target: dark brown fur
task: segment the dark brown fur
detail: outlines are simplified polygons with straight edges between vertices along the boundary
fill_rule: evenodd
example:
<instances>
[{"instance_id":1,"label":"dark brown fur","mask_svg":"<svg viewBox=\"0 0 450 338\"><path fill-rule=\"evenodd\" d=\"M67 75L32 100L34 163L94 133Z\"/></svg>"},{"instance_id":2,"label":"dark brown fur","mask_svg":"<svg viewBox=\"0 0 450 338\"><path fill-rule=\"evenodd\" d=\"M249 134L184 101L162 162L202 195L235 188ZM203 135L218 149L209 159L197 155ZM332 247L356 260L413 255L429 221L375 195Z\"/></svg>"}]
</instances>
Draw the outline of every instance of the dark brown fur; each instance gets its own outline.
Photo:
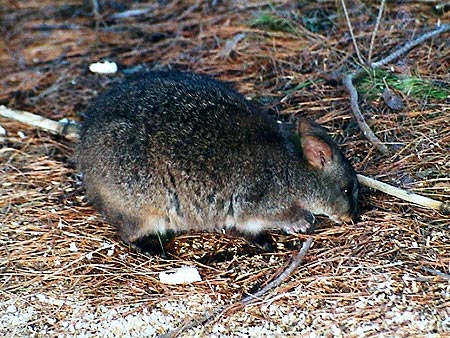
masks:
<instances>
[{"instance_id":1,"label":"dark brown fur","mask_svg":"<svg viewBox=\"0 0 450 338\"><path fill-rule=\"evenodd\" d=\"M200 75L175 72L150 72L126 81L98 98L88 110L77 149L78 168L82 171L88 196L95 206L118 228L123 239L130 243L137 243L148 235L196 230L209 231L222 231L229 228L253 238L269 228L280 228L288 232L307 231L312 222L312 214L325 214L337 222L348 221L355 216L358 193L358 185L354 170L322 127L304 120L300 121L297 127L300 139L287 128L253 106L241 95L222 83Z\"/></svg>"}]
</instances>

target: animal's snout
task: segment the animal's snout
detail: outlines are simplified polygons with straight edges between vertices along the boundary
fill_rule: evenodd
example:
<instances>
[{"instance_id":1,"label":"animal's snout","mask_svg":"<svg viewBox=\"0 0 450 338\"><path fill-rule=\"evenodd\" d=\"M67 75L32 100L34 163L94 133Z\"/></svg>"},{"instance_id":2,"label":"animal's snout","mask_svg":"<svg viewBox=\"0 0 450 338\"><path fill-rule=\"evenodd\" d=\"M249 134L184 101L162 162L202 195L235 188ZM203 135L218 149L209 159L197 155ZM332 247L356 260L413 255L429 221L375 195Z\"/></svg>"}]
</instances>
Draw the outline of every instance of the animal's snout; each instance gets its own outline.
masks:
<instances>
[{"instance_id":1,"label":"animal's snout","mask_svg":"<svg viewBox=\"0 0 450 338\"><path fill-rule=\"evenodd\" d=\"M355 218L351 215L344 215L340 217L340 221L344 223L351 223L354 219Z\"/></svg>"},{"instance_id":2,"label":"animal's snout","mask_svg":"<svg viewBox=\"0 0 450 338\"><path fill-rule=\"evenodd\" d=\"M345 214L347 215L335 215L330 217L333 221L339 224L346 223L351 223L355 221L356 221L356 219L353 215L349 214Z\"/></svg>"},{"instance_id":3,"label":"animal's snout","mask_svg":"<svg viewBox=\"0 0 450 338\"><path fill-rule=\"evenodd\" d=\"M360 215L358 209L356 208L354 209L349 211L347 214L343 215L340 216L341 221L347 223L357 223L358 220Z\"/></svg>"}]
</instances>

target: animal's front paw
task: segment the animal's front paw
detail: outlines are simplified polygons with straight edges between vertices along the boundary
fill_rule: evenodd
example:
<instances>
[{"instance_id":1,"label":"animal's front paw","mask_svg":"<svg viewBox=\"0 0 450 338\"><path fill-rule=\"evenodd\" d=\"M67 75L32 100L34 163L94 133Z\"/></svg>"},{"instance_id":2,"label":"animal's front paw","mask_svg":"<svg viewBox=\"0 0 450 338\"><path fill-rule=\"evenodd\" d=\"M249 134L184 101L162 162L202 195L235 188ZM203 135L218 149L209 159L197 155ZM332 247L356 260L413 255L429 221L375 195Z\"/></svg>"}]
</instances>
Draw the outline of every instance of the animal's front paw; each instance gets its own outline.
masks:
<instances>
[{"instance_id":1,"label":"animal's front paw","mask_svg":"<svg viewBox=\"0 0 450 338\"><path fill-rule=\"evenodd\" d=\"M310 223L310 222L304 219L300 219L290 223L286 223L282 225L282 230L288 234L305 233L311 233L315 230L315 226L313 222Z\"/></svg>"}]
</instances>

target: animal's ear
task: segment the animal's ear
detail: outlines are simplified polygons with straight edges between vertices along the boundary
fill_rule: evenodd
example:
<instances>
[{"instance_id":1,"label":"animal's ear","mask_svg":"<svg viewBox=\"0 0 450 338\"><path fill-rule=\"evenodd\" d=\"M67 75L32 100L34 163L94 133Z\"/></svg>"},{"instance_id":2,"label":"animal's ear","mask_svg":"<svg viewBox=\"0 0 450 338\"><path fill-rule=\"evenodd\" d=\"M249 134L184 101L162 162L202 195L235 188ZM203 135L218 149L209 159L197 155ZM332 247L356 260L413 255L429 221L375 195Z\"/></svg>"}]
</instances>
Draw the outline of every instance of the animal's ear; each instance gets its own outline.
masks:
<instances>
[{"instance_id":1,"label":"animal's ear","mask_svg":"<svg viewBox=\"0 0 450 338\"><path fill-rule=\"evenodd\" d=\"M314 128L313 123L309 120L305 118L300 118L297 125L298 133L302 136L307 134L311 134Z\"/></svg>"},{"instance_id":2,"label":"animal's ear","mask_svg":"<svg viewBox=\"0 0 450 338\"><path fill-rule=\"evenodd\" d=\"M313 168L318 169L323 169L332 162L333 157L333 153L331 148L326 142L315 136L308 135L301 138L301 142L303 153L308 162Z\"/></svg>"},{"instance_id":3,"label":"animal's ear","mask_svg":"<svg viewBox=\"0 0 450 338\"><path fill-rule=\"evenodd\" d=\"M314 125L307 120L303 119L298 122L298 130L301 140L301 146L305 157L307 161L313 168L318 169L323 169L332 162L333 158L333 151L329 144L318 136L314 135Z\"/></svg>"}]
</instances>

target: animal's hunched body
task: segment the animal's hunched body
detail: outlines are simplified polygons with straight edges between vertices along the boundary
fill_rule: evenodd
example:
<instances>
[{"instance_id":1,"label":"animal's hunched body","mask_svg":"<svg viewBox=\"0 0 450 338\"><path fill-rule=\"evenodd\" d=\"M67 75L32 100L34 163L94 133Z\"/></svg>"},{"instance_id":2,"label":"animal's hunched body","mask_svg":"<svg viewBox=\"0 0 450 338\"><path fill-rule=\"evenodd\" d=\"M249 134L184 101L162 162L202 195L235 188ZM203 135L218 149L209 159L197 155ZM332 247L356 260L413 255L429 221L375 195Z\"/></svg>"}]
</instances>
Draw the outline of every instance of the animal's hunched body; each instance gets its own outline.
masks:
<instances>
[{"instance_id":1,"label":"animal's hunched body","mask_svg":"<svg viewBox=\"0 0 450 338\"><path fill-rule=\"evenodd\" d=\"M251 238L271 228L280 228L287 232L307 231L313 214L325 214L337 222L348 221L355 216L358 193L358 185L354 170L323 128L302 119L296 128L300 136L251 104L241 95L223 83L204 76L178 72L150 72L127 80L96 99L87 111L77 150L77 164L83 174L88 197L93 203L119 231L123 239L130 243L137 243L148 235L162 234L168 231L183 232L194 230L214 231L233 230Z\"/></svg>"}]
</instances>

